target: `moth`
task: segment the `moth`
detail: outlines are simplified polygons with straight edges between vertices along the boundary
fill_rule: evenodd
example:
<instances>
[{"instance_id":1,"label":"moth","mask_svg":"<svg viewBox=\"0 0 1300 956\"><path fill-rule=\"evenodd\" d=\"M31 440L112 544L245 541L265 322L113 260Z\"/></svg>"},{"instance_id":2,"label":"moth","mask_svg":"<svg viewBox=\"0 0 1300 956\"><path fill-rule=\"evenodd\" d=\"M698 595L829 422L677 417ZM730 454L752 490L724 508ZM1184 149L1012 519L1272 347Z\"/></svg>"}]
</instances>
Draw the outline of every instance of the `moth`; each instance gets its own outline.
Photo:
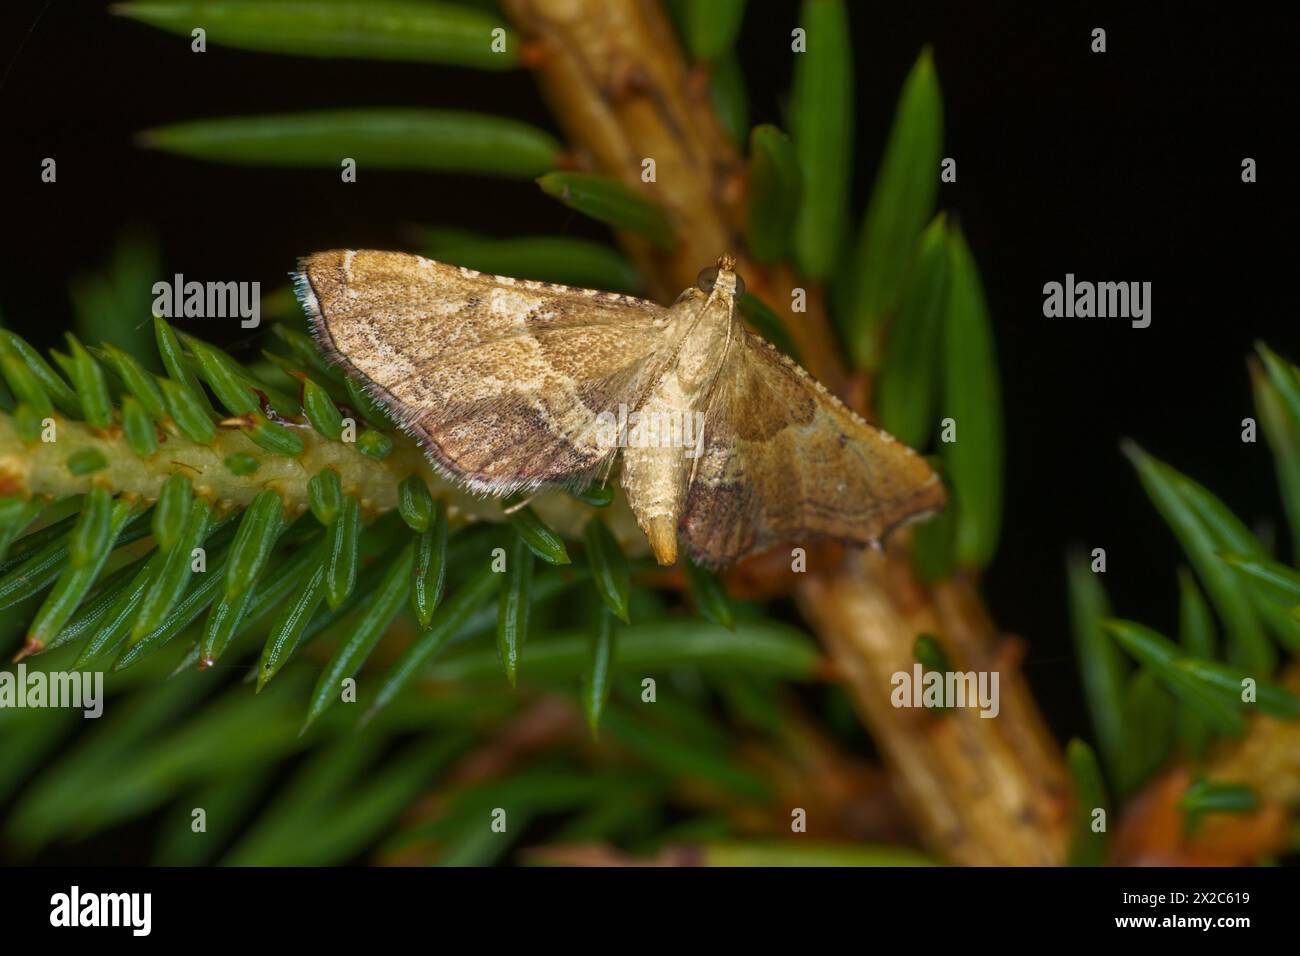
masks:
<instances>
[{"instance_id":1,"label":"moth","mask_svg":"<svg viewBox=\"0 0 1300 956\"><path fill-rule=\"evenodd\" d=\"M476 493L506 495L552 485L578 490L607 475L619 459L621 486L659 564L670 565L677 559L679 538L695 561L716 567L782 542L804 543L819 536L875 545L891 528L944 506L944 488L924 458L853 413L796 363L744 327L736 311L744 286L731 256L724 256L668 307L631 296L491 275L409 254L335 249L301 258L295 284L317 341L327 356L362 383L422 445L436 471Z\"/></svg>"}]
</instances>

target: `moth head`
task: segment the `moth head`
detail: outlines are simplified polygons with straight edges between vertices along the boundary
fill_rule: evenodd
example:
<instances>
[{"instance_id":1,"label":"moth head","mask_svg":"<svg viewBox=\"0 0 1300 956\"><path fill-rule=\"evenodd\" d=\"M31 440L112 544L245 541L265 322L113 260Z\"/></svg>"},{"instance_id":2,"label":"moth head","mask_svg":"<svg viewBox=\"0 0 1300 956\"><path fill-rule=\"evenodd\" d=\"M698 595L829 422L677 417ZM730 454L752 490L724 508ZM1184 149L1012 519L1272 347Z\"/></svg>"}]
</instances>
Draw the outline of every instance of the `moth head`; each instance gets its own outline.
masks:
<instances>
[{"instance_id":1,"label":"moth head","mask_svg":"<svg viewBox=\"0 0 1300 956\"><path fill-rule=\"evenodd\" d=\"M718 261L717 265L701 271L697 279L697 288L706 293L712 293L717 289L733 299L745 294L745 284L743 279L735 270L736 262L735 257L725 253Z\"/></svg>"}]
</instances>

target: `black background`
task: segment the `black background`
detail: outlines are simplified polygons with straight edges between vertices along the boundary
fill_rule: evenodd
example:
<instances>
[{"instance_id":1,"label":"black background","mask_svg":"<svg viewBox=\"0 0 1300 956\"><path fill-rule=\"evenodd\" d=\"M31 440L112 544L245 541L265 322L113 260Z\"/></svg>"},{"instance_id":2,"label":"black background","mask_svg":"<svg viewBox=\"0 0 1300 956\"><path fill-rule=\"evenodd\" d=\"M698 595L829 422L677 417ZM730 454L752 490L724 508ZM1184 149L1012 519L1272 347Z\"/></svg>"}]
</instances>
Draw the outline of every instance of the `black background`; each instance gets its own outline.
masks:
<instances>
[{"instance_id":1,"label":"black background","mask_svg":"<svg viewBox=\"0 0 1300 956\"><path fill-rule=\"evenodd\" d=\"M1295 123L1295 17L1236 4L940 4L852 3L856 72L855 221L869 191L901 84L923 43L932 43L945 101L945 154L958 160L959 183L941 186L940 204L958 214L983 276L997 335L1007 426L1006 515L1000 553L987 575L986 594L999 626L1029 639L1027 673L1058 734L1090 736L1067 630L1064 557L1071 546L1108 549L1106 584L1118 612L1169 632L1175 628L1177 548L1117 448L1125 435L1206 483L1250 522L1283 526L1268 449L1240 441L1241 421L1251 410L1244 358L1257 337L1300 359L1294 324L1295 226L1282 198L1296 190L1281 135ZM275 289L300 254L336 246L403 248L409 223L458 227L501 236L562 233L602 238L605 232L542 195L532 182L373 172L344 188L336 170L262 170L213 165L138 150L130 140L137 130L187 118L349 106L420 105L500 112L555 129L528 73L490 74L430 66L282 57L211 47L204 56L190 53L189 40L107 15L97 2L7 3L0 26L0 237L0 309L9 325L45 346L71 325L68 280L103 265L123 225L142 224L160 237L166 275L253 280ZM739 46L752 100L752 122L784 123L797 4L752 0ZM1049 320L1042 316L1042 285L1071 272L1081 279L1153 282L1153 323L1140 331L1119 320ZM40 183L40 160L58 160L58 184ZM1107 28L1108 52L1090 53L1090 31ZM1259 182L1242 184L1241 160L1257 159Z\"/></svg>"},{"instance_id":2,"label":"black background","mask_svg":"<svg viewBox=\"0 0 1300 956\"><path fill-rule=\"evenodd\" d=\"M525 870L328 869L229 868L85 870L61 867L0 873L7 906L6 936L16 945L53 942L140 944L127 928L50 928L51 897L77 884L80 893L151 893L151 931L147 940L191 942L196 932L195 909L203 907L202 937L209 946L247 945L251 935L291 934L297 945L373 948L379 920L386 934L428 932L440 917L468 926L487 925L502 944L529 946L554 923L556 898L582 901L584 931L611 937L643 924L668 937L688 936L707 948L763 949L784 933L791 948L807 938L805 920L784 913L791 897L791 877L798 877L798 893L818 902L817 927L828 935L862 933L864 911L869 914L872 942L902 949L916 946L919 927L925 940L969 948L972 941L995 932L1004 938L1037 940L1067 931L1072 942L1154 932L1185 946L1189 937L1243 940L1242 934L1286 932L1293 915L1293 897L1284 868L1126 868L985 869L975 878L963 868L779 869L549 869L545 874L548 892L536 893L538 873ZM1249 919L1249 926L1150 930L1116 925L1116 918L1174 918ZM1248 895L1247 902L1194 903L1197 894L1238 900ZM749 918L728 901L738 897L763 918ZM1126 896L1165 897L1165 903L1124 902ZM277 917L259 922L253 912L260 909ZM509 900L510 919L502 919L502 896ZM889 904L864 908L863 899ZM456 905L445 918L448 900ZM431 898L444 906L433 911Z\"/></svg>"}]
</instances>

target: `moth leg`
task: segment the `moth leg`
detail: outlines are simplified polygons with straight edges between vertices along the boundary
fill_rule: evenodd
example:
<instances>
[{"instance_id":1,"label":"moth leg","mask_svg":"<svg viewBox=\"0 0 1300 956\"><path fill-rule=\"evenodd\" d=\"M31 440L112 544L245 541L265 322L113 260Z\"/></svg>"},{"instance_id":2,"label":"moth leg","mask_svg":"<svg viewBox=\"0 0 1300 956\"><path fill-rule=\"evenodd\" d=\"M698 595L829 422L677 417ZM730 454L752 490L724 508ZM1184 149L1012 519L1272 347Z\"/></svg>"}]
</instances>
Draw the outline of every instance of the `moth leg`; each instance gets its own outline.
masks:
<instances>
[{"instance_id":1,"label":"moth leg","mask_svg":"<svg viewBox=\"0 0 1300 956\"><path fill-rule=\"evenodd\" d=\"M602 486L608 486L616 464L618 460L618 454L610 454L600 470L599 477L595 480Z\"/></svg>"},{"instance_id":2,"label":"moth leg","mask_svg":"<svg viewBox=\"0 0 1300 956\"><path fill-rule=\"evenodd\" d=\"M534 492L519 500L503 508L503 514L508 515L514 514L526 507L538 496L539 492L534 490Z\"/></svg>"}]
</instances>

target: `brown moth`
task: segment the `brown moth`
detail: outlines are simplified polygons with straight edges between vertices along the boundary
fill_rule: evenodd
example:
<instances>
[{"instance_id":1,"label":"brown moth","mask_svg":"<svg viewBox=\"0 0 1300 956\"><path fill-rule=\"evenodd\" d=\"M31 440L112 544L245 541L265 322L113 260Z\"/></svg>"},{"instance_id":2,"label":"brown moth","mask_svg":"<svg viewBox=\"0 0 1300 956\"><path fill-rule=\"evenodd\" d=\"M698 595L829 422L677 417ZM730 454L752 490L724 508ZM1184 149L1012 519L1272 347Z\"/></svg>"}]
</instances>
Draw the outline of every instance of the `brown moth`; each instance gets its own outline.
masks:
<instances>
[{"instance_id":1,"label":"brown moth","mask_svg":"<svg viewBox=\"0 0 1300 956\"><path fill-rule=\"evenodd\" d=\"M850 411L795 363L743 326L735 305L744 288L731 256L724 256L670 307L624 295L496 276L397 252L333 250L299 260L298 291L321 348L350 374L358 378L423 446L437 471L476 492L501 495L553 485L579 489L608 472L622 451L620 483L660 565L676 562L679 533L692 558L715 567L774 544L824 537L874 544L895 525L943 507L945 491L926 460Z\"/></svg>"}]
</instances>

